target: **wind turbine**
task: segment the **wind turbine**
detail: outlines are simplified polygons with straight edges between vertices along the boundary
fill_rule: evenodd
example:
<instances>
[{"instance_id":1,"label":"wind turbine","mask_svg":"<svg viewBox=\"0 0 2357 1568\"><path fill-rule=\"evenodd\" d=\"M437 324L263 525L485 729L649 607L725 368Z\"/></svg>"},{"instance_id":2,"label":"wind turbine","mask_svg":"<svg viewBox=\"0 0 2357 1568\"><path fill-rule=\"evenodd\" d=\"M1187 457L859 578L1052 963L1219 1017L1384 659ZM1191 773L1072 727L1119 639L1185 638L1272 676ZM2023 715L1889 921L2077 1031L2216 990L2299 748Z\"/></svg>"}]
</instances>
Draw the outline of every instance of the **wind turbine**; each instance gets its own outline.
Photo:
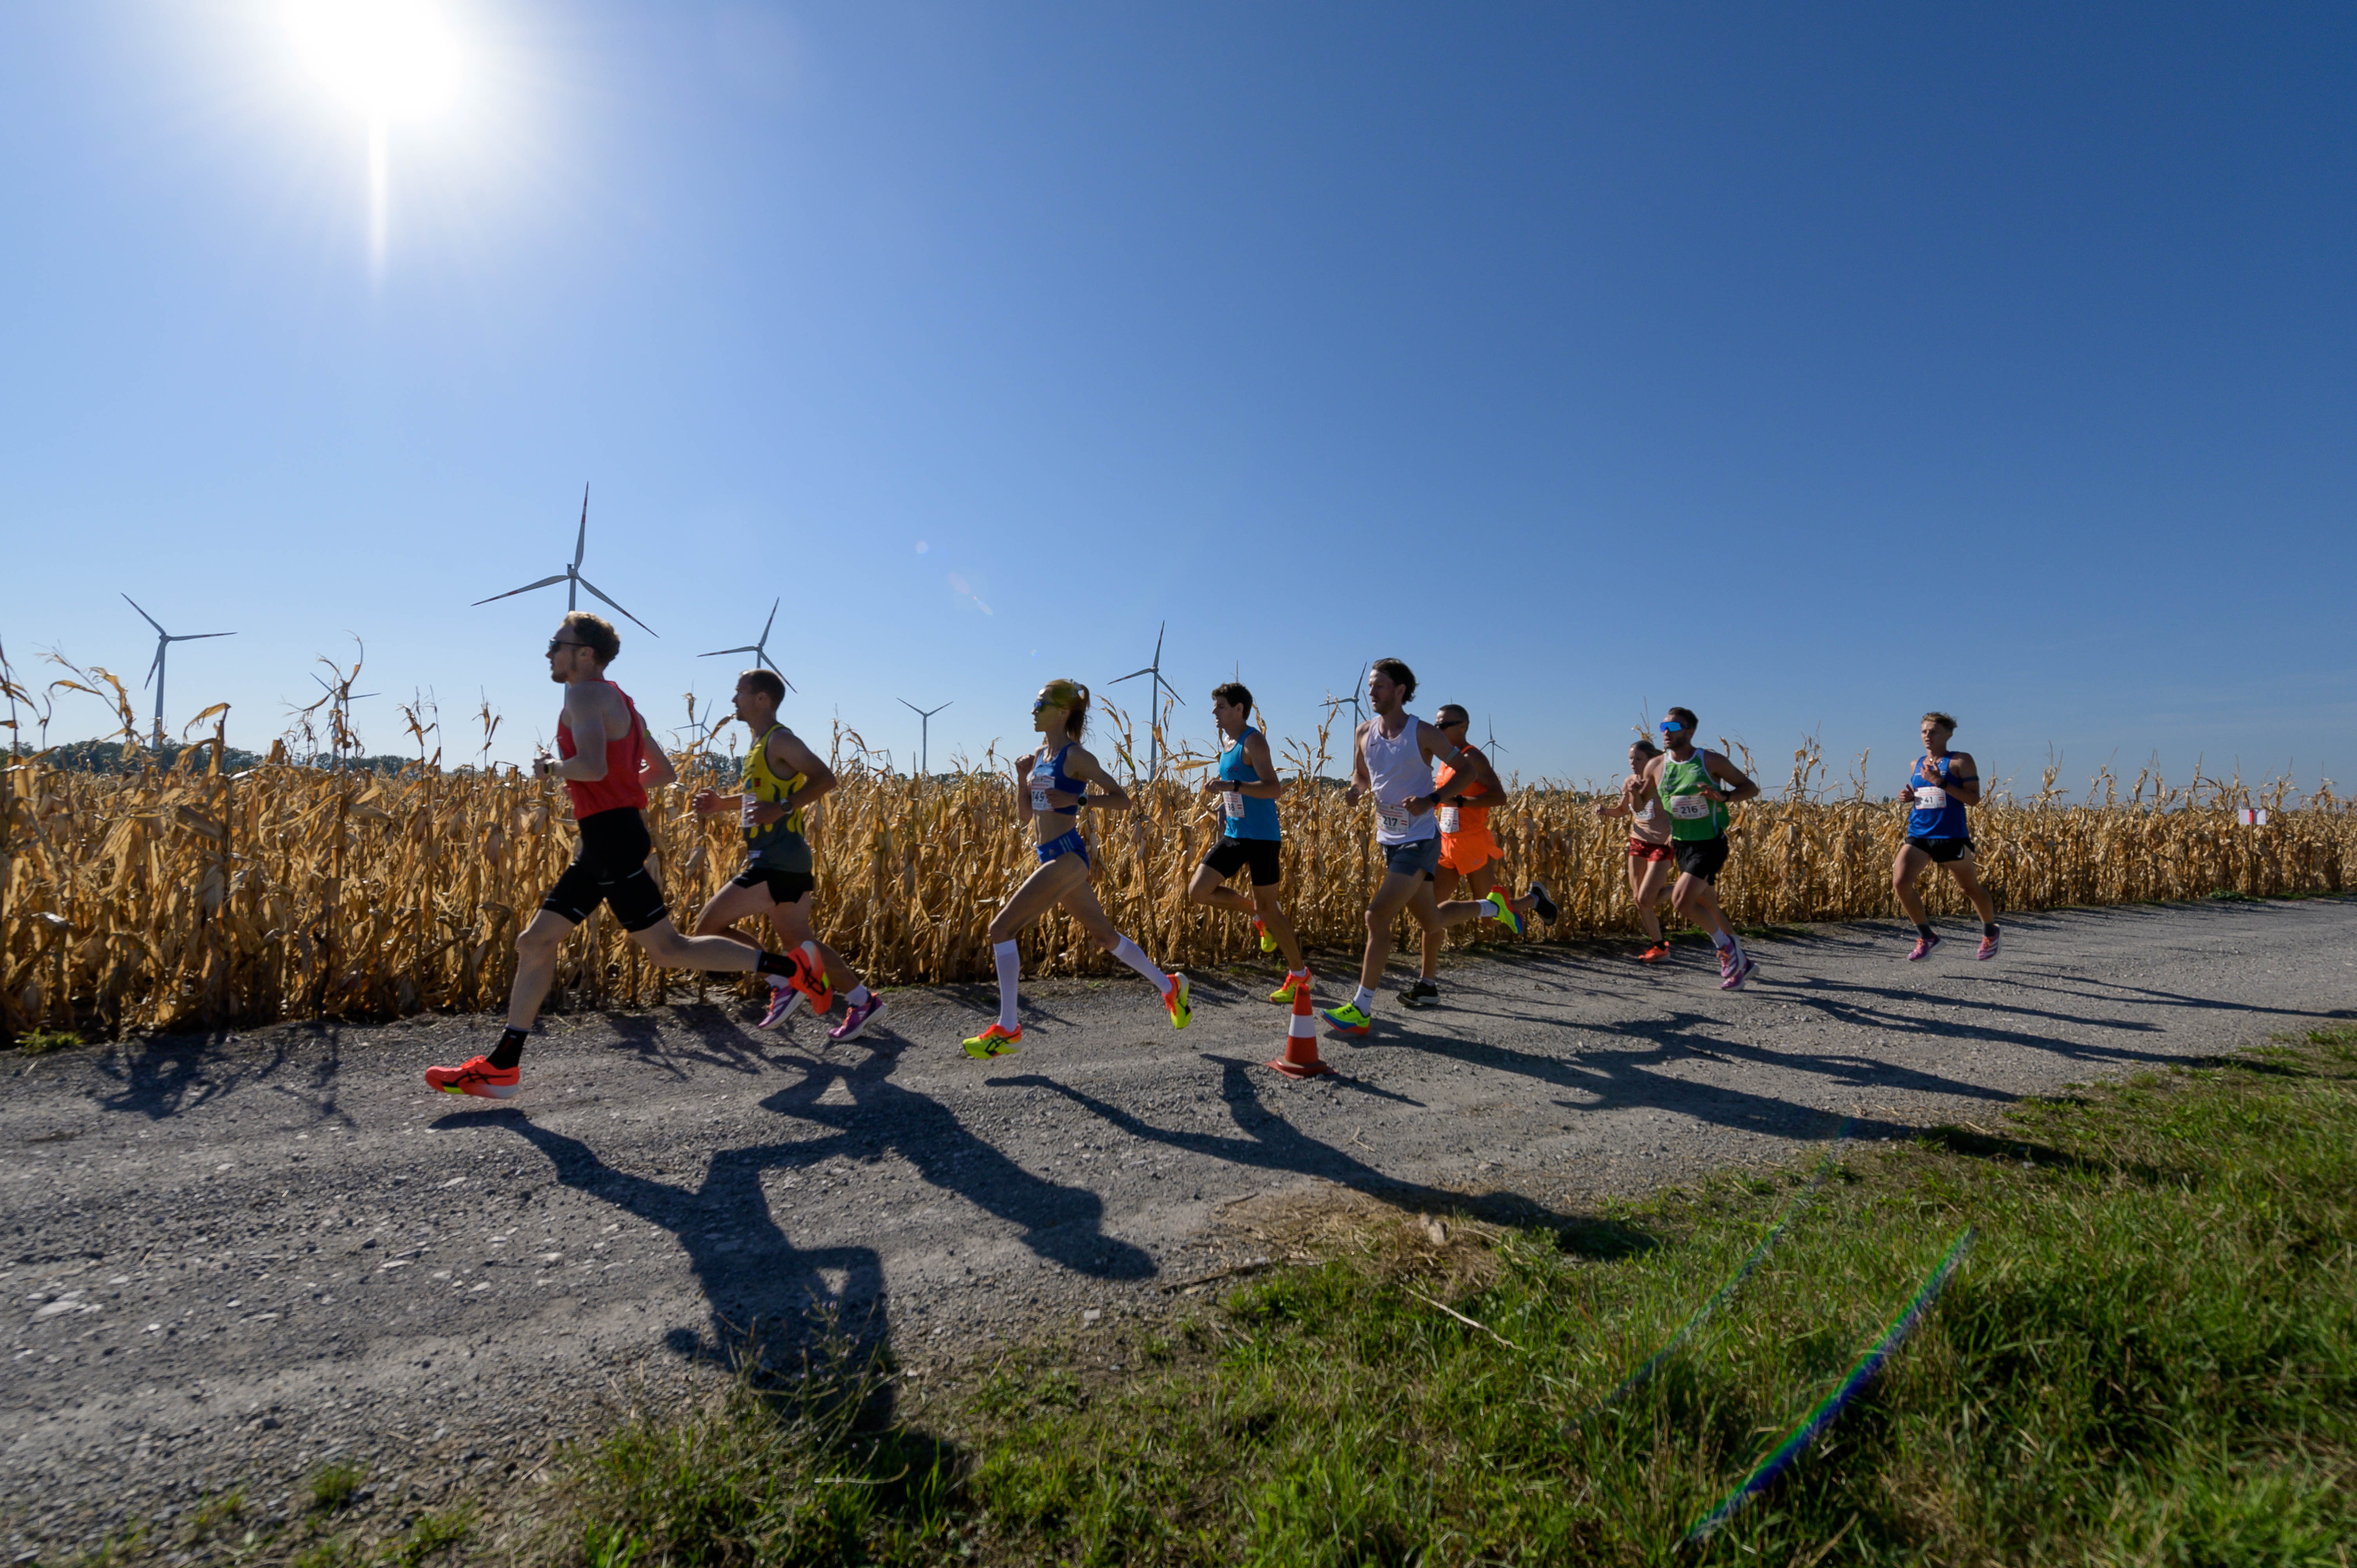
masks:
<instances>
[{"instance_id":1,"label":"wind turbine","mask_svg":"<svg viewBox=\"0 0 2357 1568\"><path fill-rule=\"evenodd\" d=\"M125 594L125 600L157 631L159 639L156 657L147 676L156 685L156 700L154 721L154 743L158 749L165 744L164 715L166 656L170 643L180 640L192 640L233 635L235 633L184 634L177 636L168 633L150 616Z\"/></svg>"},{"instance_id":2,"label":"wind turbine","mask_svg":"<svg viewBox=\"0 0 2357 1568\"><path fill-rule=\"evenodd\" d=\"M586 522L588 489L586 484L575 557L564 572L474 603L479 606L563 582L568 585L568 612L577 608L577 591L584 588L654 637L656 633L580 575L579 569L586 549Z\"/></svg>"},{"instance_id":3,"label":"wind turbine","mask_svg":"<svg viewBox=\"0 0 2357 1568\"><path fill-rule=\"evenodd\" d=\"M929 718L954 703L945 703L931 710L920 709L902 699L895 699L920 714L920 777L930 777L929 765Z\"/></svg>"},{"instance_id":4,"label":"wind turbine","mask_svg":"<svg viewBox=\"0 0 2357 1568\"><path fill-rule=\"evenodd\" d=\"M748 646L717 650L699 655L699 657L716 657L737 653L751 652L756 655L757 667L765 667L779 674L789 691L798 691L790 680L785 679L782 673L766 653L766 640L774 623L775 615L781 601L781 597L773 600L772 610L756 644Z\"/></svg>"},{"instance_id":5,"label":"wind turbine","mask_svg":"<svg viewBox=\"0 0 2357 1568\"><path fill-rule=\"evenodd\" d=\"M1354 716L1354 726L1365 719L1363 697L1367 671L1372 666L1362 665L1361 672L1347 699L1329 696L1323 704L1330 711L1347 705L1352 709Z\"/></svg>"},{"instance_id":6,"label":"wind turbine","mask_svg":"<svg viewBox=\"0 0 2357 1568\"><path fill-rule=\"evenodd\" d=\"M1154 709L1158 703L1159 696L1166 692L1183 706L1183 700L1160 674L1159 660L1167 625L1165 621L1157 629L1157 639L1153 661L1148 666L1107 683L1115 684L1142 676L1151 676L1150 690L1154 694L1150 700L1148 714L1149 743L1149 779L1158 776L1158 725Z\"/></svg>"}]
</instances>

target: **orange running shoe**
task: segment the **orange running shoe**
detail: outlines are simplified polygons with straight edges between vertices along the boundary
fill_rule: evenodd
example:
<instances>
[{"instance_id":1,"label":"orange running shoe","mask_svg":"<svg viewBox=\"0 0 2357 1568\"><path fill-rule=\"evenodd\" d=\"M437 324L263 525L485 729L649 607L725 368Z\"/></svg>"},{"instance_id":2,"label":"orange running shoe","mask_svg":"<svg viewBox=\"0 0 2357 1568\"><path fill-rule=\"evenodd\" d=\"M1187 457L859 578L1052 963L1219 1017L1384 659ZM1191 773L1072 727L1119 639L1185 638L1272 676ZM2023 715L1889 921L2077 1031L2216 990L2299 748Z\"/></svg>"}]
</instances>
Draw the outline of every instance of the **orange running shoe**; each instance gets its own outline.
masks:
<instances>
[{"instance_id":1,"label":"orange running shoe","mask_svg":"<svg viewBox=\"0 0 2357 1568\"><path fill-rule=\"evenodd\" d=\"M1670 957L1672 950L1667 942L1657 942L1649 946L1639 954L1639 961L1647 963L1654 963L1659 962Z\"/></svg>"},{"instance_id":2,"label":"orange running shoe","mask_svg":"<svg viewBox=\"0 0 2357 1568\"><path fill-rule=\"evenodd\" d=\"M486 1057L477 1056L457 1068L434 1066L425 1070L425 1078L428 1087L447 1093L468 1095L504 1100L514 1096L520 1088L520 1068L497 1069L490 1066Z\"/></svg>"},{"instance_id":3,"label":"orange running shoe","mask_svg":"<svg viewBox=\"0 0 2357 1568\"><path fill-rule=\"evenodd\" d=\"M798 948L792 955L795 966L794 972L789 977L791 985L807 1000L814 1014L822 1016L831 1012L834 999L831 985L823 967L813 962Z\"/></svg>"},{"instance_id":4,"label":"orange running shoe","mask_svg":"<svg viewBox=\"0 0 2357 1568\"><path fill-rule=\"evenodd\" d=\"M985 1059L1017 1051L1022 1033L1020 1028L1009 1031L994 1022L980 1035L963 1041L963 1048L968 1055L978 1059Z\"/></svg>"}]
</instances>

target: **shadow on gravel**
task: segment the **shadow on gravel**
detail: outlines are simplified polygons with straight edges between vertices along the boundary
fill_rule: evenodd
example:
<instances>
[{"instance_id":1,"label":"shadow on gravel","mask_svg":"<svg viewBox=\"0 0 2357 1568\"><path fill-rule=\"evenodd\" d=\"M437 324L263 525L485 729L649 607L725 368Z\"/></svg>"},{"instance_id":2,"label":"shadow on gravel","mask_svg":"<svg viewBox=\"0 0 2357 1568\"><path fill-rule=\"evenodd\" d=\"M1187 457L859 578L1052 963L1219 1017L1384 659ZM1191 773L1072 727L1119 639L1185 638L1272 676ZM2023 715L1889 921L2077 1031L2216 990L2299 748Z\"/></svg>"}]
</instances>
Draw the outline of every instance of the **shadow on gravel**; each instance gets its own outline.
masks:
<instances>
[{"instance_id":1,"label":"shadow on gravel","mask_svg":"<svg viewBox=\"0 0 2357 1568\"><path fill-rule=\"evenodd\" d=\"M1059 1095L1134 1137L1251 1168L1319 1177L1407 1212L1460 1217L1507 1227L1551 1230L1562 1251L1590 1258L1613 1259L1649 1250L1658 1243L1641 1229L1589 1216L1565 1213L1521 1194L1508 1192L1466 1193L1394 1178L1344 1150L1307 1134L1263 1101L1260 1091L1269 1085L1259 1064L1206 1054L1222 1070L1221 1095L1235 1122L1239 1136L1159 1128L1078 1088L1039 1074L1021 1074L988 1080L995 1086L1038 1088Z\"/></svg>"},{"instance_id":2,"label":"shadow on gravel","mask_svg":"<svg viewBox=\"0 0 2357 1568\"><path fill-rule=\"evenodd\" d=\"M898 1056L878 1051L840 1062L805 1055L770 1057L766 1068L800 1073L800 1080L761 1101L762 1109L827 1132L715 1153L700 1183L693 1187L617 1171L580 1139L545 1128L515 1109L455 1112L437 1120L436 1130L478 1128L512 1133L546 1155L559 1182L670 1232L685 1253L706 1300L711 1321L704 1334L674 1329L667 1341L674 1352L767 1377L788 1376L815 1350L834 1345L871 1357L889 1343L888 1294L877 1252L866 1246L800 1248L772 1213L764 1177L896 1154L914 1165L922 1179L1020 1228L1020 1240L1036 1253L1083 1275L1112 1280L1144 1279L1158 1272L1146 1251L1103 1232L1103 1201L1092 1191L1047 1181L1016 1164L934 1101L889 1081ZM850 1101L820 1102L839 1086Z\"/></svg>"},{"instance_id":3,"label":"shadow on gravel","mask_svg":"<svg viewBox=\"0 0 2357 1568\"><path fill-rule=\"evenodd\" d=\"M101 1109L164 1120L247 1088L264 1084L304 1098L320 1113L349 1125L354 1124L337 1102L335 1086L341 1069L340 1030L324 1024L299 1035L281 1030L264 1053L244 1056L225 1047L252 1038L226 1029L194 1035L130 1037L105 1050L93 1063L94 1071L115 1086L97 1098Z\"/></svg>"}]
</instances>

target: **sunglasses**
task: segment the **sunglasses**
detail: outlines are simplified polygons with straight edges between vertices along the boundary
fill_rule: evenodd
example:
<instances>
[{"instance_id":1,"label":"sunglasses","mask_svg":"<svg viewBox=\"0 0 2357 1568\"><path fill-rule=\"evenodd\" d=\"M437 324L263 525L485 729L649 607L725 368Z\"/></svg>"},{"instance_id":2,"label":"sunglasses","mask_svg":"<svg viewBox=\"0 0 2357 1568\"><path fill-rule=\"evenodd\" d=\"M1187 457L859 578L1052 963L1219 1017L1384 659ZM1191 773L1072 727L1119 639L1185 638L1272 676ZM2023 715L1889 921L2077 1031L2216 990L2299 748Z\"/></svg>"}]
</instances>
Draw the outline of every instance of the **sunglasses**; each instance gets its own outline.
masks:
<instances>
[{"instance_id":1,"label":"sunglasses","mask_svg":"<svg viewBox=\"0 0 2357 1568\"><path fill-rule=\"evenodd\" d=\"M546 653L552 656L561 648L578 648L590 646L577 640L553 638L547 645Z\"/></svg>"},{"instance_id":2,"label":"sunglasses","mask_svg":"<svg viewBox=\"0 0 2357 1568\"><path fill-rule=\"evenodd\" d=\"M1677 733L1683 730L1684 726L1680 722L1673 720L1664 720L1660 723L1659 728L1663 734L1669 734Z\"/></svg>"}]
</instances>

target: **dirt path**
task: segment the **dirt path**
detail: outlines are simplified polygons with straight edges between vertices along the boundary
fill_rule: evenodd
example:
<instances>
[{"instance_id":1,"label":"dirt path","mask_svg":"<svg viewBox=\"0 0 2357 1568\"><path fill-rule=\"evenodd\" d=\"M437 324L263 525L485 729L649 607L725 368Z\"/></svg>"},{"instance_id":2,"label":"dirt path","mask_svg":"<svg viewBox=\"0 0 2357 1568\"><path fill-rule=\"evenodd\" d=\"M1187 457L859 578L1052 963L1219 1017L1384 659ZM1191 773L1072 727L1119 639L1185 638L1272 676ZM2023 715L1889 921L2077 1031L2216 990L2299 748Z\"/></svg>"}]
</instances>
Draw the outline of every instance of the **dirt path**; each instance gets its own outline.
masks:
<instances>
[{"instance_id":1,"label":"dirt path","mask_svg":"<svg viewBox=\"0 0 2357 1568\"><path fill-rule=\"evenodd\" d=\"M870 1040L834 1049L807 1018L771 1036L720 1008L553 1020L527 1056L524 1095L505 1107L428 1094L417 1073L488 1044L482 1019L152 1040L8 1063L0 1108L0 1265L16 1316L0 1409L0 1482L10 1554L191 1506L203 1493L242 1484L258 1513L298 1506L300 1479L331 1457L363 1463L389 1498L433 1499L468 1478L528 1472L558 1436L595 1429L617 1402L708 1378L739 1326L780 1339L825 1314L888 1338L907 1361L1059 1320L1076 1325L1155 1309L1174 1287L1253 1256L1235 1215L1341 1186L1408 1205L1561 1212L1722 1165L1772 1161L1844 1124L1871 1139L1941 1119L1985 1120L2011 1098L2357 1015L2357 900L2071 912L2016 921L1999 961L1975 964L1968 938L1912 966L1893 927L1835 927L1760 947L1763 972L1745 993L1723 995L1695 952L1656 972L1611 950L1530 949L1445 970L1443 1006L1409 1015L1385 996L1370 1041L1326 1047L1343 1076L1298 1084L1267 1072L1286 1020L1261 998L1272 981L1201 985L1194 1026L1175 1036L1142 983L1127 979L1035 988L1022 1055L975 1064L954 1043L988 1015L977 993L904 992Z\"/></svg>"}]
</instances>

